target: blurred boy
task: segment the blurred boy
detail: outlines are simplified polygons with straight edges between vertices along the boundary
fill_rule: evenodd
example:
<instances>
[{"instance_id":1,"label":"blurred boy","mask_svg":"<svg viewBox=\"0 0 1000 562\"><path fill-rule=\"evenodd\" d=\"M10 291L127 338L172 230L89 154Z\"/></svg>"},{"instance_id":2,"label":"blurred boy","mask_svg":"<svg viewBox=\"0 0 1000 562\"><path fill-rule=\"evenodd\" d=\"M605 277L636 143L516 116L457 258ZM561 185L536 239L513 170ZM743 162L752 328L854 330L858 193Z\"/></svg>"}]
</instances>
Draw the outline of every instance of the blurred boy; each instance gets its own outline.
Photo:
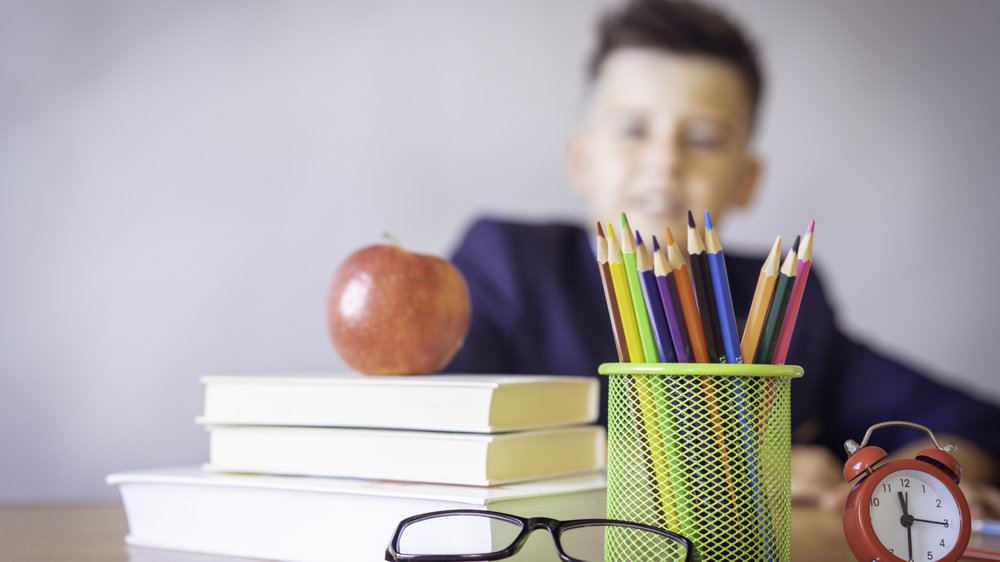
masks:
<instances>
[{"instance_id":1,"label":"blurred boy","mask_svg":"<svg viewBox=\"0 0 1000 562\"><path fill-rule=\"evenodd\" d=\"M624 210L633 229L660 236L668 225L685 249L687 210L709 211L718 225L730 210L747 206L757 188L761 165L750 144L764 83L754 49L739 29L719 13L697 3L635 0L603 19L590 69L594 87L584 121L569 143L568 169L571 182L588 203L593 221L615 221ZM807 375L792 383L793 440L823 447L796 447L793 453L793 498L839 510L848 487L839 476L844 457L841 446L847 438L859 439L871 424L897 418L923 424L957 442L967 490L976 514L1000 513L1000 494L985 484L995 482L1000 441L996 428L1000 409L940 385L846 337L838 328L815 267L804 297L788 363L802 365ZM484 219L473 226L453 258L468 280L475 310L468 340L448 371L574 374L595 374L599 363L617 360L592 246L593 230L566 225L532 225ZM762 259L729 256L727 260L735 311L747 314ZM876 442L888 450L917 448L914 431L878 432ZM869 391L873 379L895 392L886 394Z\"/></svg>"}]
</instances>

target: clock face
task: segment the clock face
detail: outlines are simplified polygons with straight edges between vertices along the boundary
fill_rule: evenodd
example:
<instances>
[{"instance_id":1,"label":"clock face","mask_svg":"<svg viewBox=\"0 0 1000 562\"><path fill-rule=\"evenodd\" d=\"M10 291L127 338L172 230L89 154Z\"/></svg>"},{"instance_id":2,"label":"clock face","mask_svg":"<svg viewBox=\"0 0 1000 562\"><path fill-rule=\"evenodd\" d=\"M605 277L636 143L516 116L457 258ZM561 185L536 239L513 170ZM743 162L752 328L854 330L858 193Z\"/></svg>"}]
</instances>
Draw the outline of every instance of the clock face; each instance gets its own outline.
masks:
<instances>
[{"instance_id":1,"label":"clock face","mask_svg":"<svg viewBox=\"0 0 1000 562\"><path fill-rule=\"evenodd\" d=\"M918 562L939 560L954 549L959 539L961 523L961 511L956 501L944 483L928 473L910 469L904 469L888 473L876 484L869 503L870 520L874 531L885 548L898 558Z\"/></svg>"}]
</instances>

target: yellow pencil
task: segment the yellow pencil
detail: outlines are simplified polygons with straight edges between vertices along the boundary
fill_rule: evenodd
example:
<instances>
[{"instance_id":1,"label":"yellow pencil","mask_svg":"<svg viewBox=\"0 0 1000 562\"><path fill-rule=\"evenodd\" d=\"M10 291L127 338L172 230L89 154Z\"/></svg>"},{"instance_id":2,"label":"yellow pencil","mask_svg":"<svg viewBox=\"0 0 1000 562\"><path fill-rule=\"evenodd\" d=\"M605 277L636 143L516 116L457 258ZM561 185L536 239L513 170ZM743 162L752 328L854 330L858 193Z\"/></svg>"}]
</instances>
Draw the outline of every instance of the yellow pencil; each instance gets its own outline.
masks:
<instances>
[{"instance_id":1,"label":"yellow pencil","mask_svg":"<svg viewBox=\"0 0 1000 562\"><path fill-rule=\"evenodd\" d=\"M608 243L608 261L616 299L621 317L629 357L632 362L645 362L644 355L628 284L622 260L622 252L610 221L606 226L606 236Z\"/></svg>"},{"instance_id":2,"label":"yellow pencil","mask_svg":"<svg viewBox=\"0 0 1000 562\"><path fill-rule=\"evenodd\" d=\"M741 343L741 351L744 363L749 364L754 362L756 353L776 284L780 266L781 236L778 236L760 271L758 280Z\"/></svg>"},{"instance_id":3,"label":"yellow pencil","mask_svg":"<svg viewBox=\"0 0 1000 562\"><path fill-rule=\"evenodd\" d=\"M656 511L663 519L662 525L668 528L676 528L678 520L677 508L672 492L672 486L668 477L664 479L659 477L668 475L666 464L666 453L663 446L661 431L656 415L656 408L653 402L653 391L645 375L630 376L636 399L636 420L644 437L643 452L645 469L648 473L651 486L658 492L659 500ZM626 275L622 252L613 228L609 221L606 225L606 237L608 241L608 260L613 284L622 319L623 328L631 362L645 362L646 358L640 337L628 280Z\"/></svg>"}]
</instances>

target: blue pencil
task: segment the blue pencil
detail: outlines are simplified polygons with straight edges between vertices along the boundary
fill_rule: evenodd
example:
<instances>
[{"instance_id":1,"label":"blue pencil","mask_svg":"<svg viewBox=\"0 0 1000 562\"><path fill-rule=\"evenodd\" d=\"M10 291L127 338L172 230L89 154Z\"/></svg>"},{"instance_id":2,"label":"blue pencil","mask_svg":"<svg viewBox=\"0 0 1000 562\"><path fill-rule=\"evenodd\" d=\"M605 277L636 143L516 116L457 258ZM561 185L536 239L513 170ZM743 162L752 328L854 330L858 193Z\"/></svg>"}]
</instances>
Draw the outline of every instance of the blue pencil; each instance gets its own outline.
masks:
<instances>
[{"instance_id":1,"label":"blue pencil","mask_svg":"<svg viewBox=\"0 0 1000 562\"><path fill-rule=\"evenodd\" d=\"M712 286L716 304L726 363L742 364L742 355L722 246L711 221L710 212L705 210L705 244ZM757 455L759 452L750 430L752 423L747 414L747 392L740 377L732 377L731 384L734 396L736 420L745 469L750 480L751 506L757 529L764 540L765 559L773 559L774 537L759 480Z\"/></svg>"},{"instance_id":2,"label":"blue pencil","mask_svg":"<svg viewBox=\"0 0 1000 562\"><path fill-rule=\"evenodd\" d=\"M652 261L649 251L644 244L639 231L635 231L636 249L636 266L650 321L660 361L672 363L677 361L669 328L654 274Z\"/></svg>"},{"instance_id":3,"label":"blue pencil","mask_svg":"<svg viewBox=\"0 0 1000 562\"><path fill-rule=\"evenodd\" d=\"M727 363L742 364L742 358L739 338L728 278L723 249L711 221L709 211L705 210L705 244L720 328Z\"/></svg>"}]
</instances>

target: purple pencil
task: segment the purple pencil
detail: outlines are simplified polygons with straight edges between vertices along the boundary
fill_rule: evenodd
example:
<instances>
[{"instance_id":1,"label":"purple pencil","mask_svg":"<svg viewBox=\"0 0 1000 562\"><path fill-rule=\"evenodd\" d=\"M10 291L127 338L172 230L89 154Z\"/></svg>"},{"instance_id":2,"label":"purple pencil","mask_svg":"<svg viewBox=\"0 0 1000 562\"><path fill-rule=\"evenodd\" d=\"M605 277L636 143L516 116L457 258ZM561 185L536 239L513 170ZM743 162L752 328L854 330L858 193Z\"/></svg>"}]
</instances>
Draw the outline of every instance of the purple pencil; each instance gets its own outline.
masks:
<instances>
[{"instance_id":1,"label":"purple pencil","mask_svg":"<svg viewBox=\"0 0 1000 562\"><path fill-rule=\"evenodd\" d=\"M689 337L682 310L676 280L673 274L673 270L668 264L655 236L653 236L653 252L654 270L660 295L678 362L685 363L691 362L691 350Z\"/></svg>"},{"instance_id":2,"label":"purple pencil","mask_svg":"<svg viewBox=\"0 0 1000 562\"><path fill-rule=\"evenodd\" d=\"M637 271L645 301L660 362L670 363L678 361L675 354L667 321L654 274L652 260L639 232L635 230Z\"/></svg>"}]
</instances>

